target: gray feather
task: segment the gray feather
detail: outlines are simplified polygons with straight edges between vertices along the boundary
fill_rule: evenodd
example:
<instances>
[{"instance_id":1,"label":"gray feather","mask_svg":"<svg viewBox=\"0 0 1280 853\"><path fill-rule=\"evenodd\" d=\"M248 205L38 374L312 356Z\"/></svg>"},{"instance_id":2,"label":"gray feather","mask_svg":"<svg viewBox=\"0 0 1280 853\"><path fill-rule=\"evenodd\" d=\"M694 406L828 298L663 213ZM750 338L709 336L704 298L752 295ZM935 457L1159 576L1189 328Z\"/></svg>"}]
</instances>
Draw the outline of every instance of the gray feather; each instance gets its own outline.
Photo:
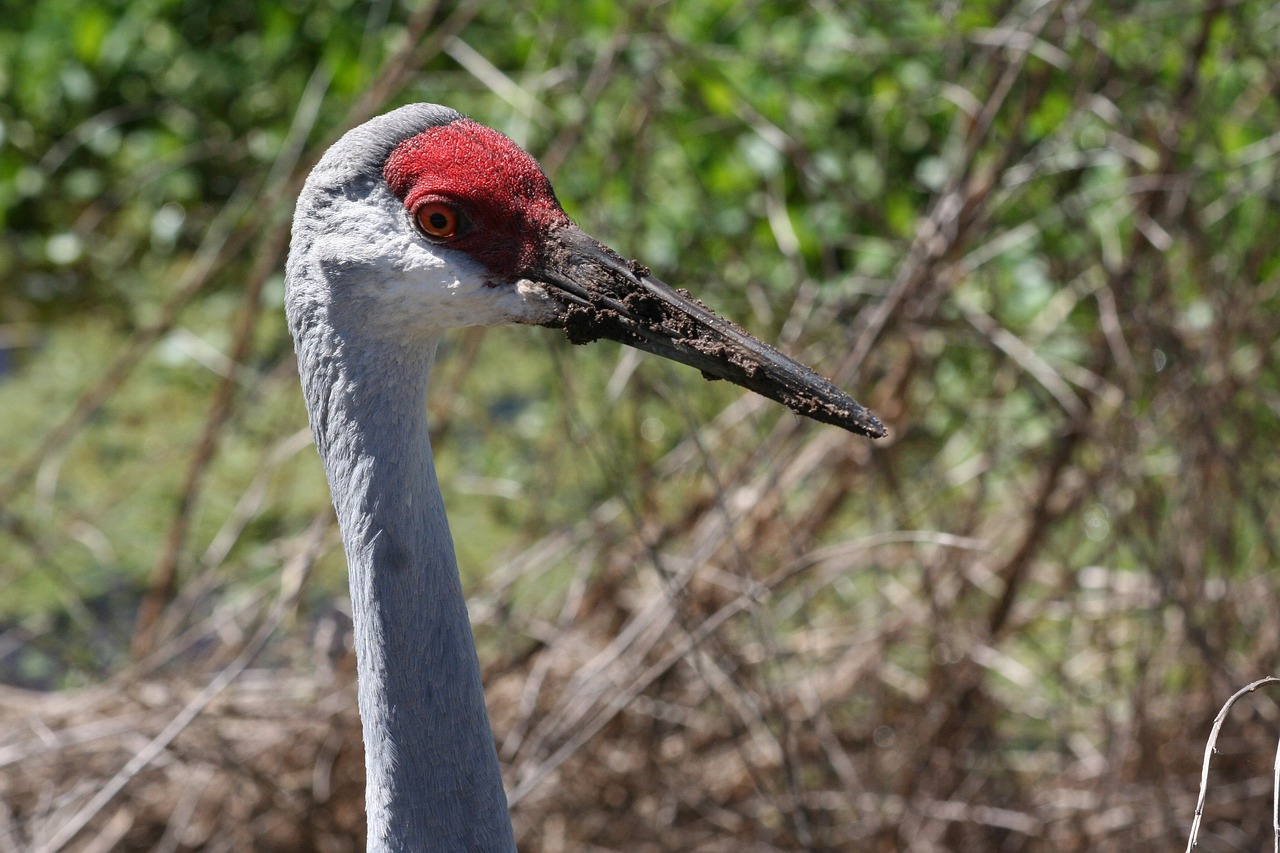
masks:
<instances>
[{"instance_id":1,"label":"gray feather","mask_svg":"<svg viewBox=\"0 0 1280 853\"><path fill-rule=\"evenodd\" d=\"M383 163L398 143L429 128L456 120L460 114L438 105L406 106L350 131L326 153L310 176L298 201L286 277L286 308L313 433L327 473L348 559L367 773L368 849L372 851L513 851L514 839L484 699L481 675L428 438L425 397L437 339L431 336L400 342L380 332L376 247L360 264L349 260L361 246L402 226L403 214L382 177Z\"/></svg>"}]
</instances>

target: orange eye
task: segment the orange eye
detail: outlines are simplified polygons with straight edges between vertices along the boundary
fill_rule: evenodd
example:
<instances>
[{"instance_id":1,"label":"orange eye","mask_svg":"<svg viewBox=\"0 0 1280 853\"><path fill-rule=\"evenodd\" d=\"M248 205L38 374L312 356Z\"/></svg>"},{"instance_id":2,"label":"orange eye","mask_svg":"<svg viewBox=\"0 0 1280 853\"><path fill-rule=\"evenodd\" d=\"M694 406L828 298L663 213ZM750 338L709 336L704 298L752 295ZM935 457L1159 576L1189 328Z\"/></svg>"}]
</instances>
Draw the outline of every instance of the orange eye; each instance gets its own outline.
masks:
<instances>
[{"instance_id":1,"label":"orange eye","mask_svg":"<svg viewBox=\"0 0 1280 853\"><path fill-rule=\"evenodd\" d=\"M429 202L419 207L415 215L419 227L427 236L437 239L450 239L457 235L460 217L457 210L451 205L441 202Z\"/></svg>"}]
</instances>

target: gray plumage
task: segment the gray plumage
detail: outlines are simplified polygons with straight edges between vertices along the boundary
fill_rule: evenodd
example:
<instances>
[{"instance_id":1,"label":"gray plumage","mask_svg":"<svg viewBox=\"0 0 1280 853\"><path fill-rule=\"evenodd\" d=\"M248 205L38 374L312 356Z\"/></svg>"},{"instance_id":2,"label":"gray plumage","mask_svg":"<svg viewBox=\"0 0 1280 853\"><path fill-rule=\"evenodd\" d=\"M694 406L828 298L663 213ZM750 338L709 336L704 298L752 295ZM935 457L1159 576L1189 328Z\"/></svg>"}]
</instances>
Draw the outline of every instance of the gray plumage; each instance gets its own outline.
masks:
<instances>
[{"instance_id":1,"label":"gray plumage","mask_svg":"<svg viewBox=\"0 0 1280 853\"><path fill-rule=\"evenodd\" d=\"M568 220L536 163L510 141L442 106L419 104L401 108L350 131L329 150L311 173L297 202L286 279L286 310L313 434L326 471L348 560L367 779L369 851L510 851L514 842L467 612L428 435L425 400L437 343L447 328L519 322L565 328L574 343L605 337L663 355L758 391L813 417L871 436L884 434L876 418L830 383L594 241Z\"/></svg>"},{"instance_id":2,"label":"gray plumage","mask_svg":"<svg viewBox=\"0 0 1280 853\"><path fill-rule=\"evenodd\" d=\"M479 667L428 437L425 399L440 328L398 337L396 322L375 322L393 308L368 290L387 282L383 248L370 244L396 225L400 207L381 176L382 164L394 146L428 126L453 120L458 114L432 105L411 105L348 132L317 164L298 199L288 266L286 308L314 436L327 473L348 559L359 682L359 699L368 774L366 789L370 851L512 850L515 846L485 704Z\"/></svg>"}]
</instances>

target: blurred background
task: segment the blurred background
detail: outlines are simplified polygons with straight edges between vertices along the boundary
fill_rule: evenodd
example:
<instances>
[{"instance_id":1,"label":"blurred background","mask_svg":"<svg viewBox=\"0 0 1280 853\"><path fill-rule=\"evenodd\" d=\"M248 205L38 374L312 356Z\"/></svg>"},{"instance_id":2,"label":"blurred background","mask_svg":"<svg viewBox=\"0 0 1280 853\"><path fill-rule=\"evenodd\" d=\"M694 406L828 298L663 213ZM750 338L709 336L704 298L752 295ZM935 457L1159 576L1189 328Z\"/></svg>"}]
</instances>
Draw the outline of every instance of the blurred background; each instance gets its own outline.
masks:
<instances>
[{"instance_id":1,"label":"blurred background","mask_svg":"<svg viewBox=\"0 0 1280 853\"><path fill-rule=\"evenodd\" d=\"M595 2L439 0L44 0L6 6L0 26L0 783L0 850L341 851L363 849L363 783L343 557L320 464L311 445L281 306L291 204L309 168L345 128L407 101L444 102L513 137L541 160L568 212L590 232L836 380L882 417L892 436L875 443L812 423L737 389L607 343L576 349L547 329L462 330L441 351L428 408L522 851L1171 850L1186 845L1212 719L1235 689L1276 671L1280 637L1280 415L1279 6L1270 2ZM1209 852L1269 849L1278 694L1259 690L1236 703L1220 732L1198 844Z\"/></svg>"}]
</instances>

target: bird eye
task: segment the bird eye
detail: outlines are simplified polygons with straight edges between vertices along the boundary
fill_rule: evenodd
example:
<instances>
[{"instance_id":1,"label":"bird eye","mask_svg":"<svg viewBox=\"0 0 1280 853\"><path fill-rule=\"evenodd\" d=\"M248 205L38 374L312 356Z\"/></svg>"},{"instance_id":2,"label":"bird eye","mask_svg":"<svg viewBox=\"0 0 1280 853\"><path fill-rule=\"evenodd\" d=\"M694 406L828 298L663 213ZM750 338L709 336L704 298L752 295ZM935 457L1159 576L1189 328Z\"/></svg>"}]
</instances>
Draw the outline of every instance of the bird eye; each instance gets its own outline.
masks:
<instances>
[{"instance_id":1,"label":"bird eye","mask_svg":"<svg viewBox=\"0 0 1280 853\"><path fill-rule=\"evenodd\" d=\"M416 220L419 227L425 235L433 239L446 240L456 236L459 228L460 218L458 211L451 205L441 202L429 202L419 207L415 214Z\"/></svg>"}]
</instances>

